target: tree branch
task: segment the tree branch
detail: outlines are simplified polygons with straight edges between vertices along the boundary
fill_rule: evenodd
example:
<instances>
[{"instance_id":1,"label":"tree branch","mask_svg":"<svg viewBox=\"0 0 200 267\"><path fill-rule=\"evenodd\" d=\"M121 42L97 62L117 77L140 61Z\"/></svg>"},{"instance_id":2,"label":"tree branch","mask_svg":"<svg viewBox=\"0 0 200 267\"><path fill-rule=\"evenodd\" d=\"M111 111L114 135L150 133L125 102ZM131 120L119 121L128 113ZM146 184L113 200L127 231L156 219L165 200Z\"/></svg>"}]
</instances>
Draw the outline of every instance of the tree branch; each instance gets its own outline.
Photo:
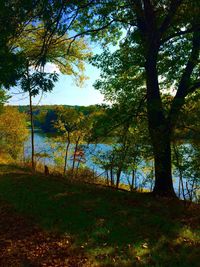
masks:
<instances>
[{"instance_id":1,"label":"tree branch","mask_svg":"<svg viewBox=\"0 0 200 267\"><path fill-rule=\"evenodd\" d=\"M177 93L175 97L175 98L184 97L189 93L188 90L190 85L190 81L192 73L198 62L200 51L200 32L194 32L193 36L192 45L192 49L190 57L184 71L183 72L179 85Z\"/></svg>"},{"instance_id":2,"label":"tree branch","mask_svg":"<svg viewBox=\"0 0 200 267\"><path fill-rule=\"evenodd\" d=\"M177 119L177 115L179 111L183 105L185 100L185 98L189 93L194 92L198 87L199 89L200 81L198 81L195 83L191 84L191 76L193 72L194 69L198 63L199 56L200 52L200 32L198 32L200 31L194 32L193 36L192 45L192 50L188 61L184 71L183 71L178 88L177 92L173 100L168 118L170 122L172 130L174 126Z\"/></svg>"},{"instance_id":3,"label":"tree branch","mask_svg":"<svg viewBox=\"0 0 200 267\"><path fill-rule=\"evenodd\" d=\"M164 34L170 25L175 15L177 10L180 6L182 4L183 0L171 0L171 1L168 13L164 19L163 22L160 27L159 30L161 37Z\"/></svg>"},{"instance_id":4,"label":"tree branch","mask_svg":"<svg viewBox=\"0 0 200 267\"><path fill-rule=\"evenodd\" d=\"M174 38L184 35L191 33L195 32L193 31L198 31L198 30L200 27L200 25L198 24L186 30L182 31L178 31L173 34L170 35L166 38L164 38L161 40L161 44L163 44L168 41Z\"/></svg>"},{"instance_id":5,"label":"tree branch","mask_svg":"<svg viewBox=\"0 0 200 267\"><path fill-rule=\"evenodd\" d=\"M200 80L192 84L191 85L188 89L188 92L191 93L195 91L196 89L200 89Z\"/></svg>"},{"instance_id":6,"label":"tree branch","mask_svg":"<svg viewBox=\"0 0 200 267\"><path fill-rule=\"evenodd\" d=\"M136 14L137 24L139 25L137 25L140 30L140 31L144 32L146 31L146 27L145 20L144 12L141 1L137 0L129 0L130 7L133 7L130 9L132 9L134 14Z\"/></svg>"}]
</instances>

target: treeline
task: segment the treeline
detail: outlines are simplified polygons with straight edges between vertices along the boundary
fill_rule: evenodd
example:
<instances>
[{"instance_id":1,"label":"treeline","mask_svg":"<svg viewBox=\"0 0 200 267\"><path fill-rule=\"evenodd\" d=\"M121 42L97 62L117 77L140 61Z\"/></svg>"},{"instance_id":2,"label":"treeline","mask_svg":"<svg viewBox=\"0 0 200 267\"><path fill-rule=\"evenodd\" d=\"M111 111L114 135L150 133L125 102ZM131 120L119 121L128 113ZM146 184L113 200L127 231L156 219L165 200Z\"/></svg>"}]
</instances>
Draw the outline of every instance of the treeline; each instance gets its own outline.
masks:
<instances>
[{"instance_id":1,"label":"treeline","mask_svg":"<svg viewBox=\"0 0 200 267\"><path fill-rule=\"evenodd\" d=\"M33 106L33 111L34 125L36 128L40 128L44 133L51 134L58 132L54 125L58 118L58 114L61 107L62 108L68 110L74 110L79 113L85 115L83 116L88 116L95 112L102 111L103 111L105 107L103 106L98 105L82 106L74 105L76 106L66 105L43 105L39 106ZM18 110L23 113L25 113L29 115L30 111L30 109L29 105L19 105L21 106L17 106ZM29 124L30 120L30 116L29 116L27 116L27 121Z\"/></svg>"}]
</instances>

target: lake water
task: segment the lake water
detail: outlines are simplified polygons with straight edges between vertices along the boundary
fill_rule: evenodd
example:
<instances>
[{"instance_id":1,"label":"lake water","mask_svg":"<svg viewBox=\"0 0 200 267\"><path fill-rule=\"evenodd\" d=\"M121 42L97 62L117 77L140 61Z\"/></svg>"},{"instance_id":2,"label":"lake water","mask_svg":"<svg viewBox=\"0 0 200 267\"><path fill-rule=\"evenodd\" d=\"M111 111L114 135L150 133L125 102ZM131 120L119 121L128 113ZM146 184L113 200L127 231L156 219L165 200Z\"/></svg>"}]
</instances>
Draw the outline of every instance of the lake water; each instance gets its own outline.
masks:
<instances>
[{"instance_id":1,"label":"lake water","mask_svg":"<svg viewBox=\"0 0 200 267\"><path fill-rule=\"evenodd\" d=\"M49 138L39 130L36 130L34 136L35 146L36 162L40 162L44 165L59 165L62 171L64 164L64 156L66 144L56 143L58 144L52 144L53 140L52 138ZM103 144L90 144L84 148L86 163L85 161L85 165L94 171L98 175L106 176L105 171L99 165L94 163L94 158L100 154L98 153L105 152L111 150L111 145ZM143 168L144 170L142 173L139 169L136 175L136 179L137 187L150 188L154 185L152 183L144 182L144 177L148 175L148 168L144 168L145 164L141 164L141 169ZM25 144L24 149L24 154L25 158L31 158L31 136ZM122 173L121 178L122 183L129 184L127 179L131 180L131 176L126 173ZM68 161L68 165L72 165L72 155ZM152 164L149 164L149 172L152 172ZM55 160L55 157L62 158ZM40 155L44 155L41 158Z\"/></svg>"},{"instance_id":2,"label":"lake water","mask_svg":"<svg viewBox=\"0 0 200 267\"><path fill-rule=\"evenodd\" d=\"M36 160L45 165L60 165L61 170L63 169L64 155L65 148L66 144L57 143L52 145L52 138L49 138L44 134L37 130L34 135L35 145L35 153L37 154L43 155L43 157L36 157ZM105 177L105 171L99 165L94 163L93 158L99 154L99 153L108 151L111 149L111 145L102 144L90 144L84 149L85 153L85 158L86 160L85 165L91 169L96 173ZM149 181L145 181L147 176L153 175L152 170L152 162L143 162L138 169L136 176L136 182L138 188L144 188L153 189L153 179L149 179ZM31 157L31 140L30 138L25 144L24 152L25 158ZM131 176L126 173L122 173L121 182L128 185L128 179L131 180ZM173 182L174 184L175 191L178 192L179 179L174 178ZM69 157L68 165L72 165L72 158ZM55 154L59 159L55 160Z\"/></svg>"},{"instance_id":3,"label":"lake water","mask_svg":"<svg viewBox=\"0 0 200 267\"><path fill-rule=\"evenodd\" d=\"M65 143L61 144L62 143L54 143L53 145L53 139L50 137L48 137L44 134L37 130L34 135L35 147L36 161L39 161L46 165L58 165L63 166L64 162L64 157L66 145ZM93 163L92 158L96 156L99 152L100 151L107 151L111 149L112 148L108 145L104 144L100 144L94 145L95 144L90 144L85 150L84 148L86 163L84 164L90 168L95 170L98 174L104 170L97 165ZM24 152L26 158L31 156L31 138L29 138L29 139L25 144L25 148ZM62 158L61 162L56 163L55 157L57 156ZM72 156L70 156L68 161L68 165L72 165ZM43 155L41 154L45 155L41 158L38 156L37 158L37 153ZM71 149L72 150L74 146L72 144ZM47 154L46 158L45 154ZM56 156L54 155L57 154Z\"/></svg>"}]
</instances>

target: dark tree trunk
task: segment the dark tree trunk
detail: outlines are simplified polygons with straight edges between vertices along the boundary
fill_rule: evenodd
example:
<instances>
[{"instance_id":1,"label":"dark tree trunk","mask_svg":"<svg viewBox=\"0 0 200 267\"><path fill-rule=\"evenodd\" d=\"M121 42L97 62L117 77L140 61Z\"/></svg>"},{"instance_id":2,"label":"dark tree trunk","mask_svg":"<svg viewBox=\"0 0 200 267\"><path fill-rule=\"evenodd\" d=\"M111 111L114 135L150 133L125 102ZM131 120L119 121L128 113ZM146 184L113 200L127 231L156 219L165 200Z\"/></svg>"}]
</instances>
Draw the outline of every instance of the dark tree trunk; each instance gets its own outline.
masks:
<instances>
[{"instance_id":1,"label":"dark tree trunk","mask_svg":"<svg viewBox=\"0 0 200 267\"><path fill-rule=\"evenodd\" d=\"M109 187L109 177L108 170L106 170L106 182Z\"/></svg>"},{"instance_id":2,"label":"dark tree trunk","mask_svg":"<svg viewBox=\"0 0 200 267\"><path fill-rule=\"evenodd\" d=\"M76 169L75 178L79 177L78 176L78 172L81 161L81 159L79 159L77 163ZM93 176L94 176L94 175L93 174Z\"/></svg>"},{"instance_id":3,"label":"dark tree trunk","mask_svg":"<svg viewBox=\"0 0 200 267\"><path fill-rule=\"evenodd\" d=\"M29 92L29 97L30 109L30 113L31 129L31 146L32 150L31 152L31 156L32 170L35 171L35 163L34 156L35 158L34 147L34 127L33 116L32 101L32 96L30 90Z\"/></svg>"},{"instance_id":4,"label":"dark tree trunk","mask_svg":"<svg viewBox=\"0 0 200 267\"><path fill-rule=\"evenodd\" d=\"M135 177L136 171L136 169L133 169L132 172L132 178L130 190L133 191L135 182L136 175Z\"/></svg>"},{"instance_id":5,"label":"dark tree trunk","mask_svg":"<svg viewBox=\"0 0 200 267\"><path fill-rule=\"evenodd\" d=\"M73 174L75 166L76 158L76 154L78 150L78 147L80 138L79 136L77 140L76 140L74 152L73 159L72 170L72 174Z\"/></svg>"},{"instance_id":6,"label":"dark tree trunk","mask_svg":"<svg viewBox=\"0 0 200 267\"><path fill-rule=\"evenodd\" d=\"M119 167L116 174L116 187L118 190L119 186L120 180L122 169L120 165Z\"/></svg>"},{"instance_id":7,"label":"dark tree trunk","mask_svg":"<svg viewBox=\"0 0 200 267\"><path fill-rule=\"evenodd\" d=\"M66 173L67 163L68 158L68 154L70 143L69 132L68 135L66 148L65 157L65 160L63 173L64 177Z\"/></svg>"},{"instance_id":8,"label":"dark tree trunk","mask_svg":"<svg viewBox=\"0 0 200 267\"><path fill-rule=\"evenodd\" d=\"M113 172L113 167L111 163L110 170L110 175L111 183L111 187L115 186L114 185Z\"/></svg>"},{"instance_id":9,"label":"dark tree trunk","mask_svg":"<svg viewBox=\"0 0 200 267\"><path fill-rule=\"evenodd\" d=\"M160 131L160 129L154 129L154 134L150 134L156 136L152 136L153 142L152 141L154 155L155 169L155 185L153 191L155 195L171 197L175 197L176 196L173 188L172 175L171 156L170 135L166 132Z\"/></svg>"},{"instance_id":10,"label":"dark tree trunk","mask_svg":"<svg viewBox=\"0 0 200 267\"><path fill-rule=\"evenodd\" d=\"M146 63L145 67L146 71L147 95L147 107L148 123L149 131L151 138L153 148L155 168L155 185L153 191L155 195L174 197L176 196L173 187L171 165L171 148L170 144L171 140L171 131L170 124L168 120L165 116L161 98L158 80L157 63L157 59L158 51L156 47L156 42L149 47L149 52L146 58Z\"/></svg>"},{"instance_id":11,"label":"dark tree trunk","mask_svg":"<svg viewBox=\"0 0 200 267\"><path fill-rule=\"evenodd\" d=\"M174 143L173 147L176 160L177 166L179 173L179 183L178 196L180 199L181 195L181 189L182 187L182 192L184 200L185 200L184 184L183 181L183 175L180 162L180 158L179 155L178 150L175 144Z\"/></svg>"}]
</instances>

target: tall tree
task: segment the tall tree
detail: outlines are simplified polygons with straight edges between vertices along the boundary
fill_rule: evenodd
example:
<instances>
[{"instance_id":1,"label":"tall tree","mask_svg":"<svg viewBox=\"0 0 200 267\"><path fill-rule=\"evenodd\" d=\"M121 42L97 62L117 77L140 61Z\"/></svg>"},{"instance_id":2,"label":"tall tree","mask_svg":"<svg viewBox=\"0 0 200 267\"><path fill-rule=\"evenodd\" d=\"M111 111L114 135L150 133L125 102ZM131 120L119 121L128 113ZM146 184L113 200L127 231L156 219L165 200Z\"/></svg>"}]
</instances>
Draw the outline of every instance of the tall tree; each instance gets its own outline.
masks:
<instances>
[{"instance_id":1,"label":"tall tree","mask_svg":"<svg viewBox=\"0 0 200 267\"><path fill-rule=\"evenodd\" d=\"M54 84L57 81L58 77L56 73L50 74L42 72L34 71L36 72L30 73L29 65L28 67L27 65L27 70L22 77L20 81L20 85L23 92L28 92L29 98L30 115L31 129L31 151L32 151L31 155L32 167L33 171L35 170L35 166L34 137L34 130L33 113L33 109L32 98L40 93L40 91L45 92L49 92L53 90Z\"/></svg>"},{"instance_id":2,"label":"tall tree","mask_svg":"<svg viewBox=\"0 0 200 267\"><path fill-rule=\"evenodd\" d=\"M132 63L132 67L139 66L144 75L146 86L148 126L154 153L155 167L155 183L154 192L156 195L175 196L172 180L171 165L171 148L170 144L174 129L178 119L180 111L188 95L199 89L200 85L199 73L200 29L200 25L198 16L200 11L200 1L177 0L155 1L146 0L106 1L94 1L83 1L80 4L74 5L74 10L77 6L79 12L76 19L82 21L81 25L77 24L78 36L85 34L90 34L94 40L101 38L106 42L116 40L118 36L119 29L123 29L126 33L126 35L121 42L122 46L125 45L129 48L127 51L127 62L131 59L138 59L136 64ZM175 95L168 110L165 109L161 96L161 92L165 89L169 89L170 87L174 89ZM133 91L134 89L134 80L133 82Z\"/></svg>"},{"instance_id":3,"label":"tall tree","mask_svg":"<svg viewBox=\"0 0 200 267\"><path fill-rule=\"evenodd\" d=\"M32 158L32 169L35 170L34 149L34 129L33 110L32 97L36 96L41 92L49 92L53 90L54 84L58 79L58 75L55 73L51 74L45 73L45 67L46 63L54 63L63 74L72 75L76 78L80 85L83 83L85 76L83 75L84 67L84 60L91 55L86 44L83 39L77 40L74 43L71 47L70 51L67 50L69 45L66 40L67 36L65 35L60 37L56 34L52 35L51 44L49 44L48 50L42 60L41 65L38 65L38 63L41 59L41 51L43 48L43 44L46 33L46 30L43 23L40 24L35 26L29 24L26 28L27 33L24 38L16 38L15 42L16 46L20 49L23 56L26 62L26 70L23 75L20 82L21 87L24 92L28 92L29 96L30 115L31 127L31 136Z\"/></svg>"}]
</instances>

